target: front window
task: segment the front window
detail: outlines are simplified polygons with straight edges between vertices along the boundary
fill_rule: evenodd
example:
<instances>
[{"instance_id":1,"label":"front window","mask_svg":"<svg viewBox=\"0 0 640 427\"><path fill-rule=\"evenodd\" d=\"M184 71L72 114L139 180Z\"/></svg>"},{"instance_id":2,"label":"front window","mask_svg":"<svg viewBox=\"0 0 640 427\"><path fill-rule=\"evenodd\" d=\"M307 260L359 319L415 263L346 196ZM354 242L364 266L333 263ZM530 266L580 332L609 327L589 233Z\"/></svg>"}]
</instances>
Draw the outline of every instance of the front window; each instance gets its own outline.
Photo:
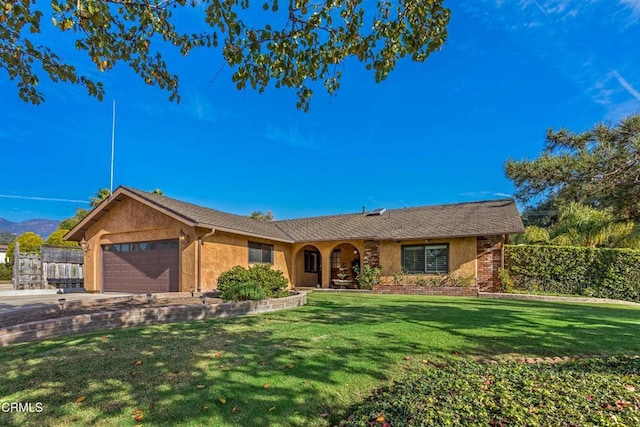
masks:
<instances>
[{"instance_id":1,"label":"front window","mask_svg":"<svg viewBox=\"0 0 640 427\"><path fill-rule=\"evenodd\" d=\"M338 249L336 249L332 252L331 257L331 265L333 269L336 269L341 267L341 251Z\"/></svg>"},{"instance_id":2,"label":"front window","mask_svg":"<svg viewBox=\"0 0 640 427\"><path fill-rule=\"evenodd\" d=\"M273 245L266 244L257 242L248 242L249 263L273 263L273 252L274 248Z\"/></svg>"},{"instance_id":3,"label":"front window","mask_svg":"<svg viewBox=\"0 0 640 427\"><path fill-rule=\"evenodd\" d=\"M304 250L304 271L307 273L318 273L318 252Z\"/></svg>"},{"instance_id":4,"label":"front window","mask_svg":"<svg viewBox=\"0 0 640 427\"><path fill-rule=\"evenodd\" d=\"M402 251L402 266L409 274L446 274L449 272L448 251L448 245L443 244L437 245L419 245L403 246Z\"/></svg>"}]
</instances>

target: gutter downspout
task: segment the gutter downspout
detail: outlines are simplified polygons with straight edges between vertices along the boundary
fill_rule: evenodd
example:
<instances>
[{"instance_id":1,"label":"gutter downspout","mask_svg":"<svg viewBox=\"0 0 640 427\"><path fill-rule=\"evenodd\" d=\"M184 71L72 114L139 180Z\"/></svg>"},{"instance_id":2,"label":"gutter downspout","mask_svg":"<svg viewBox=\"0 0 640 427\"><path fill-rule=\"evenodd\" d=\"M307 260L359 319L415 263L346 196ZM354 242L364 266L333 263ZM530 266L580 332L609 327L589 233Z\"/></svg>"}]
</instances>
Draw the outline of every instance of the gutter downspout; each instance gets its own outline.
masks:
<instances>
[{"instance_id":1,"label":"gutter downspout","mask_svg":"<svg viewBox=\"0 0 640 427\"><path fill-rule=\"evenodd\" d=\"M215 234L216 230L212 230L212 231L203 235L198 238L198 248L197 271L197 292L201 292L202 278L202 261L201 263L202 251L203 239Z\"/></svg>"}]
</instances>

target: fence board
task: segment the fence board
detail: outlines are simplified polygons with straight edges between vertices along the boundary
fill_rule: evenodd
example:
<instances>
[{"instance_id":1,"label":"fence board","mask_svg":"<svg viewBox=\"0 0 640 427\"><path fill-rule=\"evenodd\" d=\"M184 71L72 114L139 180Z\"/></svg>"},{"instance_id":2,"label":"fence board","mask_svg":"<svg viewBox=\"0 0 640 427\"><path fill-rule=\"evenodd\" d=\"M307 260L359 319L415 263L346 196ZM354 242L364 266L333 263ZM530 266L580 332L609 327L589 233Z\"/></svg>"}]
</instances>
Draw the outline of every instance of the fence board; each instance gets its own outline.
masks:
<instances>
[{"instance_id":1,"label":"fence board","mask_svg":"<svg viewBox=\"0 0 640 427\"><path fill-rule=\"evenodd\" d=\"M14 289L49 289L53 288L78 289L83 288L84 284L83 251L79 249L57 247L43 245L40 255L20 253L15 259L14 272Z\"/></svg>"}]
</instances>

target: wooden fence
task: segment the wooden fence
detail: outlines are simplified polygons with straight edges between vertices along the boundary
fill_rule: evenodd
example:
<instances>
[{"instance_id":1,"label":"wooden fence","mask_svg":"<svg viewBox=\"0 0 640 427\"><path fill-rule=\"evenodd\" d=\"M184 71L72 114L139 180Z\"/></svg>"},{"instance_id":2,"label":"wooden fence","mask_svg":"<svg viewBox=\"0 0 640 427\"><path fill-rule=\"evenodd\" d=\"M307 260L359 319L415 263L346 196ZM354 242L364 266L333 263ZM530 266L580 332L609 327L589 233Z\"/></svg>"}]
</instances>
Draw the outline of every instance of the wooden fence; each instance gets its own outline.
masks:
<instances>
[{"instance_id":1,"label":"wooden fence","mask_svg":"<svg viewBox=\"0 0 640 427\"><path fill-rule=\"evenodd\" d=\"M28 289L81 289L84 285L83 253L81 249L77 249L44 245L41 248L41 255L19 253L19 246L17 242L14 252L13 290Z\"/></svg>"}]
</instances>

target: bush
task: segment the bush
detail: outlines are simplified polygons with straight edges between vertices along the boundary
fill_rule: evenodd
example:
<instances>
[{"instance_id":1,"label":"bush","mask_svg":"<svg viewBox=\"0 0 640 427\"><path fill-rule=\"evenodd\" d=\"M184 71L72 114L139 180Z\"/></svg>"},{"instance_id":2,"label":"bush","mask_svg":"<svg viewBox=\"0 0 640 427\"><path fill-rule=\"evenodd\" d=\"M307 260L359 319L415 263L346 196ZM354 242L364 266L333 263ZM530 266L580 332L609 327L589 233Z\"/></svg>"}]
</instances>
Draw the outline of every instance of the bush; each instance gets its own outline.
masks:
<instances>
[{"instance_id":1,"label":"bush","mask_svg":"<svg viewBox=\"0 0 640 427\"><path fill-rule=\"evenodd\" d=\"M505 273L501 273L504 288L512 287L515 291L556 293L571 295L583 295L640 302L640 250L622 249L549 246L515 246L505 245Z\"/></svg>"},{"instance_id":2,"label":"bush","mask_svg":"<svg viewBox=\"0 0 640 427\"><path fill-rule=\"evenodd\" d=\"M392 279L392 283L395 285L400 285L407 284L407 271L403 268L401 268L401 270L393 274Z\"/></svg>"},{"instance_id":3,"label":"bush","mask_svg":"<svg viewBox=\"0 0 640 427\"><path fill-rule=\"evenodd\" d=\"M236 301L259 300L267 298L266 292L261 285L255 282L237 282L231 284L225 288L224 292L221 293L221 298L225 301Z\"/></svg>"},{"instance_id":4,"label":"bush","mask_svg":"<svg viewBox=\"0 0 640 427\"><path fill-rule=\"evenodd\" d=\"M267 298L276 297L288 296L289 294L286 290L288 282L281 271L272 269L270 264L258 264L245 268L241 266L236 266L220 275L217 286L218 291L223 294L232 286L239 284L256 283L263 289Z\"/></svg>"},{"instance_id":5,"label":"bush","mask_svg":"<svg viewBox=\"0 0 640 427\"><path fill-rule=\"evenodd\" d=\"M459 273L452 273L446 276L445 276L443 284L444 286L463 287L468 287L476 284L476 280L474 275L465 276Z\"/></svg>"},{"instance_id":6,"label":"bush","mask_svg":"<svg viewBox=\"0 0 640 427\"><path fill-rule=\"evenodd\" d=\"M62 229L58 229L51 234L46 240L46 244L54 246L65 247L69 247L80 248L78 242L72 241L67 241L63 240L64 235L70 230Z\"/></svg>"},{"instance_id":7,"label":"bush","mask_svg":"<svg viewBox=\"0 0 640 427\"><path fill-rule=\"evenodd\" d=\"M40 253L41 247L44 243L43 239L35 233L31 232L26 232L17 237L15 241L10 244L7 249L6 258L12 262L13 258L13 254L15 246L15 242L19 242L20 252L23 253Z\"/></svg>"},{"instance_id":8,"label":"bush","mask_svg":"<svg viewBox=\"0 0 640 427\"><path fill-rule=\"evenodd\" d=\"M637 391L640 387L637 373L640 368L640 358L608 358L552 364L537 364L503 363L490 366L474 362L458 362L435 368L426 368L422 374L385 388L374 391L373 395L346 413L350 416L339 424L346 427L387 425L394 426L535 426L542 425L585 426L589 425L608 426L637 425L640 418Z\"/></svg>"},{"instance_id":9,"label":"bush","mask_svg":"<svg viewBox=\"0 0 640 427\"><path fill-rule=\"evenodd\" d=\"M353 268L356 273L356 279L361 289L372 289L373 286L379 283L380 280L381 270L379 267L372 267L366 264L360 268Z\"/></svg>"},{"instance_id":10,"label":"bush","mask_svg":"<svg viewBox=\"0 0 640 427\"><path fill-rule=\"evenodd\" d=\"M7 281L12 280L12 275L13 271L12 265L3 263L0 263L0 281Z\"/></svg>"}]
</instances>

